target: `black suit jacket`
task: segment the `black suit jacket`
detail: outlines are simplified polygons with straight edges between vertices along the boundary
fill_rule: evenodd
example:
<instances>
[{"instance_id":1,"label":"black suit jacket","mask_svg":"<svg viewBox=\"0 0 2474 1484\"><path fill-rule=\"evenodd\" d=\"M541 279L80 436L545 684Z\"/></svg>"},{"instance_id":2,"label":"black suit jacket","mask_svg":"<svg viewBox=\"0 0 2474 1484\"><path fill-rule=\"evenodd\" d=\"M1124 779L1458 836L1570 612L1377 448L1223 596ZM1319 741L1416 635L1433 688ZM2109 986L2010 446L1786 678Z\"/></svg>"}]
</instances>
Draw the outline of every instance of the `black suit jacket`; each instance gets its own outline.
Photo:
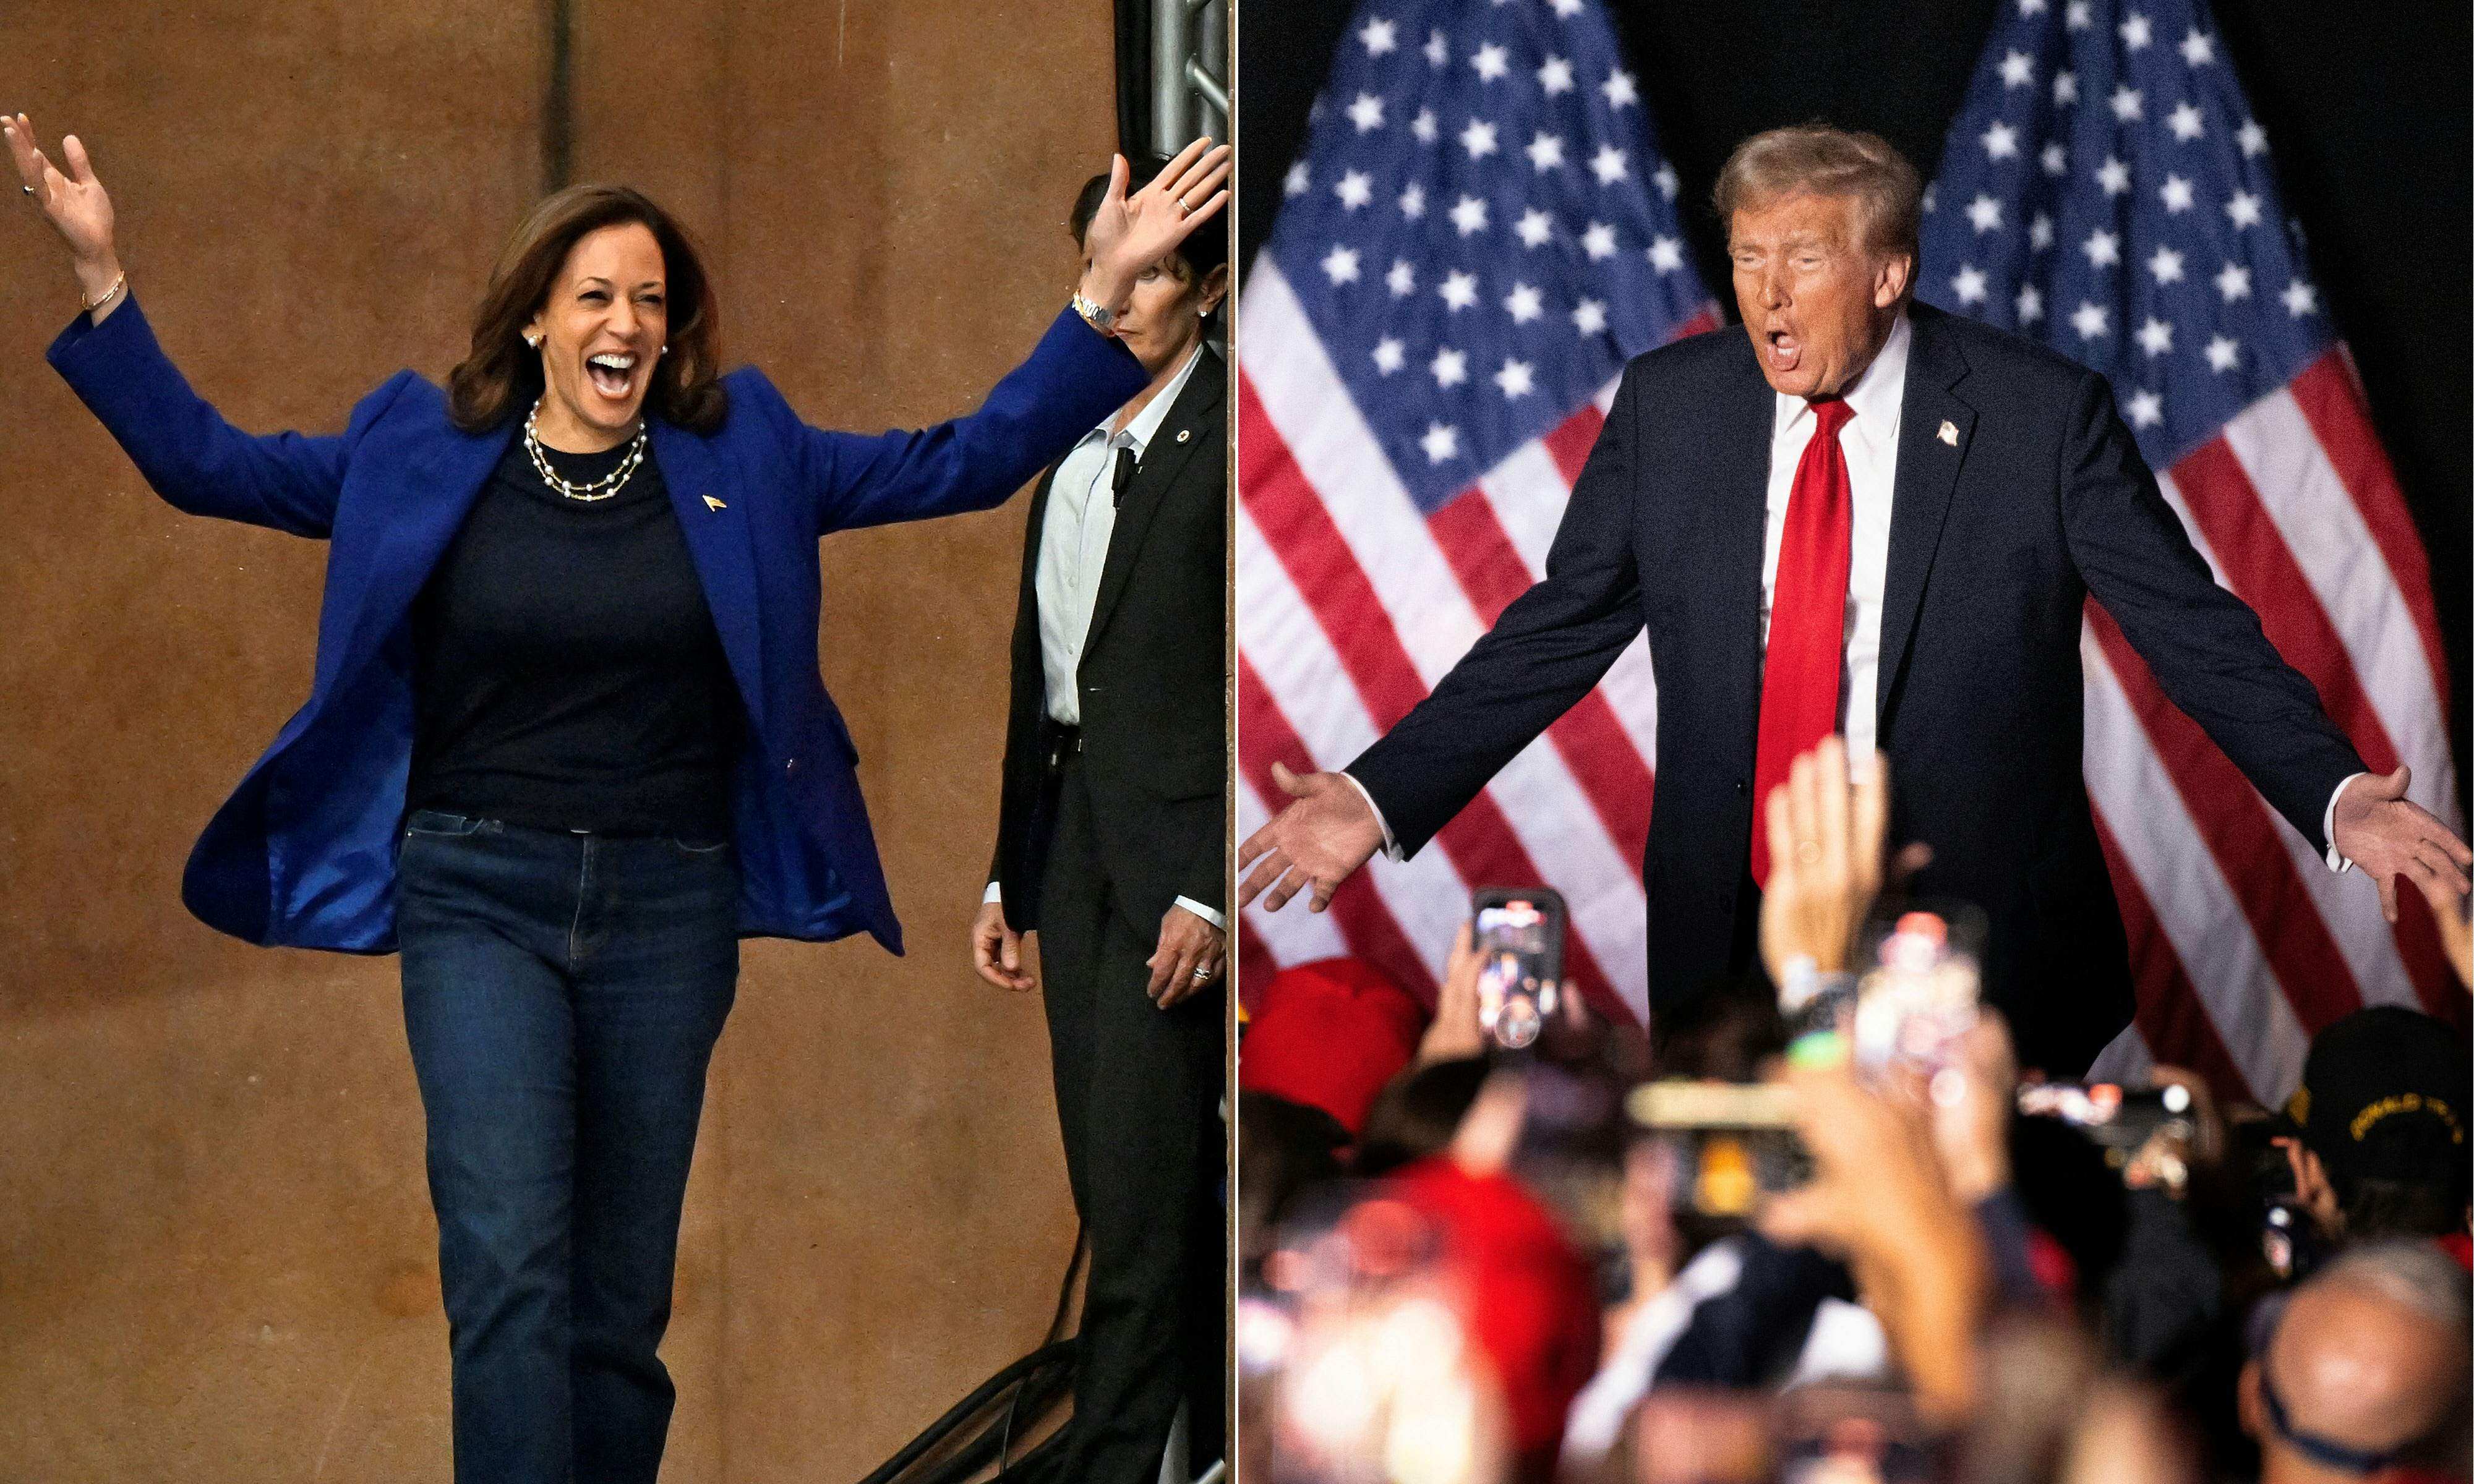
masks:
<instances>
[{"instance_id":1,"label":"black suit jacket","mask_svg":"<svg viewBox=\"0 0 2474 1484\"><path fill-rule=\"evenodd\" d=\"M1092 796L1104 872L1122 910L1137 924L1155 924L1179 896L1225 910L1225 837L1229 754L1225 708L1226 485L1225 364L1206 347L1123 491L1079 669L1083 770ZM1041 481L1031 508L1012 646L1012 678L999 833L990 878L1001 884L1009 927L1033 931L1049 843L1041 797L1048 761L1038 747L1048 702L1034 582L1055 467Z\"/></svg>"},{"instance_id":2,"label":"black suit jacket","mask_svg":"<svg viewBox=\"0 0 2474 1484\"><path fill-rule=\"evenodd\" d=\"M2080 641L2084 599L2101 602L2176 705L2198 722L2292 826L2322 850L2322 813L2337 784L2364 766L2303 678L2280 660L2248 607L2216 585L2139 455L2102 376L2013 335L1917 305L1902 409L1877 693L1879 744L1891 764L1893 843L1922 839L1936 852L1916 892L1976 901L1989 916L1986 993L2009 1016L2026 1063L2074 1075L2129 1020L2127 949L2083 788ZM1758 611L1774 396L1740 328L1663 347L1632 362L1552 544L1546 578L1515 602L1421 706L1350 765L1407 851L1422 846L1521 747L1589 690L1645 624L1659 690L1656 790L1646 859L1652 1007L1671 1006L1748 966L1743 916L1758 911L1748 870L1762 654Z\"/></svg>"}]
</instances>

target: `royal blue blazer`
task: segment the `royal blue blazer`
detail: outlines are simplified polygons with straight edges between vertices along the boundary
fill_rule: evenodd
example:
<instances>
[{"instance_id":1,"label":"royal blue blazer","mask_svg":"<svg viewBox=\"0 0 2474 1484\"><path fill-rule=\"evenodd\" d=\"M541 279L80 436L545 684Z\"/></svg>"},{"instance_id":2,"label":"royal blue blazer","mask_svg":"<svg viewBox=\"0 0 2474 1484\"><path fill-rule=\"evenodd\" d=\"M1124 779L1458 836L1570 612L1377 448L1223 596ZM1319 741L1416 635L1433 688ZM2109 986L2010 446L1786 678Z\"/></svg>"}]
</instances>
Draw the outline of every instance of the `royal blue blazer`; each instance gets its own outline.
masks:
<instances>
[{"instance_id":1,"label":"royal blue blazer","mask_svg":"<svg viewBox=\"0 0 2474 1484\"><path fill-rule=\"evenodd\" d=\"M132 300L95 326L82 314L48 349L48 360L121 444L150 486L174 507L330 541L311 693L208 824L186 863L182 900L208 926L255 944L376 953L394 950L396 862L415 720L409 610L514 435L516 423L476 435L453 427L440 388L405 370L359 402L341 436L244 435L193 392ZM855 773L856 751L818 671L820 538L834 531L994 508L1146 384L1138 360L1067 312L974 414L920 431L861 436L807 427L761 371L744 368L725 377L729 415L711 436L655 419L650 438L746 713L734 784L735 838L742 869L740 935L823 941L865 930L897 954L902 941Z\"/></svg>"}]
</instances>

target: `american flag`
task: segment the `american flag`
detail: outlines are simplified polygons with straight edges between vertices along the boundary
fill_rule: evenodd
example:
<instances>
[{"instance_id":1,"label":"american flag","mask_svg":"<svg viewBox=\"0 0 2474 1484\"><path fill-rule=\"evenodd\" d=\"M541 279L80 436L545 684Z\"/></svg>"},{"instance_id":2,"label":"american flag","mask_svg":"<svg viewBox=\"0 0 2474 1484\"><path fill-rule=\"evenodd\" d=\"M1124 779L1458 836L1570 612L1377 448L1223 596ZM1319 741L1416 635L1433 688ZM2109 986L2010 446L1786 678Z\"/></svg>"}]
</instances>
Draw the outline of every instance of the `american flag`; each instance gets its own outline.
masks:
<instances>
[{"instance_id":1,"label":"american flag","mask_svg":"<svg viewBox=\"0 0 2474 1484\"><path fill-rule=\"evenodd\" d=\"M1590 0L1372 0L1355 15L1311 119L1307 150L1286 176L1284 207L1244 290L1241 326L1238 581L1240 826L1249 833L1281 800L1269 766L1339 768L1405 714L1542 571L1547 547L1627 358L1717 322L1677 228L1676 185L1606 16ZM1328 914L1248 912L1240 926L1243 981L1259 985L1276 966L1342 953L1364 957L1430 995L1475 886L1551 884L1569 905L1568 967L1600 1008L1640 1018L1646 1003L1646 913L1641 863L1648 823L1656 699L1645 644L1637 640L1605 679L1412 861L1376 863L1340 890Z\"/></svg>"},{"instance_id":2,"label":"american flag","mask_svg":"<svg viewBox=\"0 0 2474 1484\"><path fill-rule=\"evenodd\" d=\"M2105 373L2145 457L2219 582L2247 602L2374 772L2411 764L2413 799L2462 830L2446 725L2448 682L2422 548L2274 183L2267 141L2197 0L2004 0L1926 203L1919 297L2038 340ZM2417 895L2400 881L2404 922L2390 929L2367 882L2334 875L2162 691L2107 614L2091 604L2082 644L2087 717L2085 774L2132 949L2138 1017L2099 1066L2131 1073L2152 1058L2198 1069L2219 1089L2282 1100L2297 1084L2310 1035L2366 1003L2402 1003L2462 1022L2464 1005Z\"/></svg>"}]
</instances>

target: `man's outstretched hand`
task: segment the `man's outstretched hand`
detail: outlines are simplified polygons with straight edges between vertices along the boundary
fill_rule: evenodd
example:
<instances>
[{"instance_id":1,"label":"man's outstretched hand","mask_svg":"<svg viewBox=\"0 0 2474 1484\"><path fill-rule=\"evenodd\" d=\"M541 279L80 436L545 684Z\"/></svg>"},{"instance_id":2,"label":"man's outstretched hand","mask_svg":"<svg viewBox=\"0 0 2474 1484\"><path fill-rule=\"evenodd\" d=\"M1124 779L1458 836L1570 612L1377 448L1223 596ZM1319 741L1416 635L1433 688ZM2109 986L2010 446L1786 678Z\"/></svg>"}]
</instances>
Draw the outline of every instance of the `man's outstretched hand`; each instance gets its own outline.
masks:
<instances>
[{"instance_id":1,"label":"man's outstretched hand","mask_svg":"<svg viewBox=\"0 0 2474 1484\"><path fill-rule=\"evenodd\" d=\"M2420 889L2440 888L2462 897L2469 888L2468 869L2474 867L2474 851L2435 816L2404 798L2412 777L2402 764L2388 776L2361 776L2342 788L2334 810L2333 846L2376 881L2384 918L2396 922L2399 876Z\"/></svg>"},{"instance_id":2,"label":"man's outstretched hand","mask_svg":"<svg viewBox=\"0 0 2474 1484\"><path fill-rule=\"evenodd\" d=\"M1292 801L1241 845L1238 866L1246 874L1237 896L1240 908L1262 897L1266 910L1277 911L1301 890L1311 888L1310 911L1324 911L1335 889L1383 847L1383 826L1358 789L1338 772L1318 772L1300 778L1274 761L1273 780Z\"/></svg>"}]
</instances>

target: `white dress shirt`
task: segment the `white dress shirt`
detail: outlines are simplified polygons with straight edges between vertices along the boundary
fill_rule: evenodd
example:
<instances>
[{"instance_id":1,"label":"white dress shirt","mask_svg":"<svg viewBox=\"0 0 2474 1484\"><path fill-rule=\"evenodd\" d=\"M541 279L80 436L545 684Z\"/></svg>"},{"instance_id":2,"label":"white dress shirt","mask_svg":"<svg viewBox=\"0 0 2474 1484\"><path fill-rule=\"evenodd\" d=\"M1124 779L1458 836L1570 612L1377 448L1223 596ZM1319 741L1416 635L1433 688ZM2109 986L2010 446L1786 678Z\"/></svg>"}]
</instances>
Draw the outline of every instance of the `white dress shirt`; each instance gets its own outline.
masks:
<instances>
[{"instance_id":1,"label":"white dress shirt","mask_svg":"<svg viewBox=\"0 0 2474 1484\"><path fill-rule=\"evenodd\" d=\"M1881 625L1904 395L1912 334L1908 318L1903 311L1875 359L1842 395L1854 414L1839 433L1851 485L1851 549L1839 704L1839 728L1853 758L1876 749ZM1760 622L1764 655L1773 607L1783 529L1796 471L1818 423L1808 402L1801 396L1775 393L1760 593ZM2352 864L2337 850L2333 836L2334 809L2344 789L2360 773L2339 783L2322 817L2328 869L2343 873ZM1391 828L1362 785L1349 778L1383 828L1386 854L1399 858Z\"/></svg>"},{"instance_id":2,"label":"white dress shirt","mask_svg":"<svg viewBox=\"0 0 2474 1484\"><path fill-rule=\"evenodd\" d=\"M1083 436L1059 464L1049 491L1034 578L1047 715L1061 726L1079 727L1079 672L1117 515L1113 475L1119 450L1128 450L1138 464L1208 347L1199 343L1173 378L1120 430L1123 409ZM1175 902L1225 931L1225 916L1212 908L1180 896ZM990 881L982 901L1001 901L1000 884Z\"/></svg>"}]
</instances>

